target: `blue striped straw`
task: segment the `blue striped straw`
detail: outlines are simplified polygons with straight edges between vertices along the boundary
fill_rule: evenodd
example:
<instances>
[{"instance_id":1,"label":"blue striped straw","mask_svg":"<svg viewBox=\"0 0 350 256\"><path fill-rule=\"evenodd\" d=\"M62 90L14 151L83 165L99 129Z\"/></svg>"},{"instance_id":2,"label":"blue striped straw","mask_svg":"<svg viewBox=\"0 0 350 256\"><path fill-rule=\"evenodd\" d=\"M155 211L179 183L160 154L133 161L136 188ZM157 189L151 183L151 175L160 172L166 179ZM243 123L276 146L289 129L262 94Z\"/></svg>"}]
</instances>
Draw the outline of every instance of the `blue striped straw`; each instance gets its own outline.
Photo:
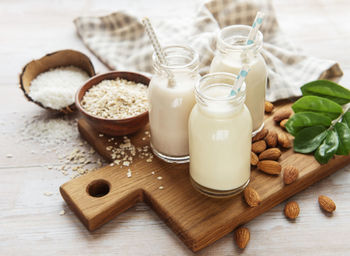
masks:
<instances>
[{"instance_id":1,"label":"blue striped straw","mask_svg":"<svg viewBox=\"0 0 350 256\"><path fill-rule=\"evenodd\" d=\"M249 45L253 44L256 39L257 34L262 23L264 18L264 13L262 12L257 12L255 19L251 27L251 29L248 35L247 41L246 44Z\"/></svg>"},{"instance_id":2,"label":"blue striped straw","mask_svg":"<svg viewBox=\"0 0 350 256\"><path fill-rule=\"evenodd\" d=\"M237 77L234 85L230 93L230 97L231 96L237 95L236 94L235 88L237 88L237 91L240 91L240 89L248 74L249 69L249 65L248 64L244 64L241 69Z\"/></svg>"}]
</instances>

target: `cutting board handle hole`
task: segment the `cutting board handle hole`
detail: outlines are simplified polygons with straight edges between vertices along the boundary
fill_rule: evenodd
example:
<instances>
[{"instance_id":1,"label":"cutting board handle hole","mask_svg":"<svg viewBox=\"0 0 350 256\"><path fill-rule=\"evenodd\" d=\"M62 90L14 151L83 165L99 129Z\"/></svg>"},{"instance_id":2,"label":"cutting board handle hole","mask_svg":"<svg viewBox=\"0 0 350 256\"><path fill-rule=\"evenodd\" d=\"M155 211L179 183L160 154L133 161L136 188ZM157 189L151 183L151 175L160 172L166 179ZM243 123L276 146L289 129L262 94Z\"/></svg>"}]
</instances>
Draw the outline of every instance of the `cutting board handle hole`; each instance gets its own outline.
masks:
<instances>
[{"instance_id":1,"label":"cutting board handle hole","mask_svg":"<svg viewBox=\"0 0 350 256\"><path fill-rule=\"evenodd\" d=\"M90 196L95 197L102 197L108 194L110 190L110 184L108 181L101 179L97 180L95 180L90 183L87 187L87 192Z\"/></svg>"}]
</instances>

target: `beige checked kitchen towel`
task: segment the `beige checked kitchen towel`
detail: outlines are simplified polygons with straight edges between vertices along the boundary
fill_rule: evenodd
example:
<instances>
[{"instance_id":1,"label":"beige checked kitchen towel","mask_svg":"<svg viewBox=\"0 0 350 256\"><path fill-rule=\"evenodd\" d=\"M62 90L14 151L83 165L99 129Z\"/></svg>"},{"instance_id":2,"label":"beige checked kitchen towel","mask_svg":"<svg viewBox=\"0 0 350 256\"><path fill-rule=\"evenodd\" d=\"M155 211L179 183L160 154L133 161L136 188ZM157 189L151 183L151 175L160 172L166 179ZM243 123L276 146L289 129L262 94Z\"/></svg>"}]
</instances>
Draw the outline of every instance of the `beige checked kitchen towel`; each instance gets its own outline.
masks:
<instances>
[{"instance_id":1,"label":"beige checked kitchen towel","mask_svg":"<svg viewBox=\"0 0 350 256\"><path fill-rule=\"evenodd\" d=\"M262 54L268 66L268 73L269 83L266 97L269 102L294 96L300 96L300 86L307 82L321 78L326 79L337 77L343 74L338 64L331 60L323 60L306 55L294 46L289 39L284 36L279 27L274 10L269 0L209 0L201 6L191 22L184 19L173 21L166 20L156 23L152 22L162 45L173 44L189 44L199 53L201 60L200 72L205 75L215 53L217 32L223 27L234 24L244 24L251 25L257 12L261 10L266 14L261 30L264 36L264 43ZM147 72L152 73L152 62L151 57L153 50L142 24L141 17L136 17L123 12L117 12L101 17L80 17L74 20L78 34L89 49L106 65L111 69Z\"/></svg>"}]
</instances>

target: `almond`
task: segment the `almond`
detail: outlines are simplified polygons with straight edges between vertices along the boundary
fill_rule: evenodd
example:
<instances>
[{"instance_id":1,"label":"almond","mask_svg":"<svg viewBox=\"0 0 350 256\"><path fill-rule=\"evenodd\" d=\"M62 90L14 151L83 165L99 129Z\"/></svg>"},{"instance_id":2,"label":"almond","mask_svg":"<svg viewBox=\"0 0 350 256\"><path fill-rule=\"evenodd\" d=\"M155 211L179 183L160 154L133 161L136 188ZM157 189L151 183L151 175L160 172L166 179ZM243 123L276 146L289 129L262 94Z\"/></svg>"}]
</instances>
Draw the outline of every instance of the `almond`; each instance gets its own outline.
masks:
<instances>
[{"instance_id":1,"label":"almond","mask_svg":"<svg viewBox=\"0 0 350 256\"><path fill-rule=\"evenodd\" d=\"M249 229L244 227L239 227L241 228L236 229L234 233L234 239L237 245L240 249L244 249L247 245L250 239L250 234Z\"/></svg>"},{"instance_id":2,"label":"almond","mask_svg":"<svg viewBox=\"0 0 350 256\"><path fill-rule=\"evenodd\" d=\"M258 141L253 143L252 146L252 151L255 153L259 153L263 152L266 148L266 142L264 140L260 140Z\"/></svg>"},{"instance_id":3,"label":"almond","mask_svg":"<svg viewBox=\"0 0 350 256\"><path fill-rule=\"evenodd\" d=\"M280 126L284 129L287 127L285 126L289 119L284 119L280 122Z\"/></svg>"},{"instance_id":4,"label":"almond","mask_svg":"<svg viewBox=\"0 0 350 256\"><path fill-rule=\"evenodd\" d=\"M266 144L267 142L268 147L276 147L277 145L277 141L278 141L277 137L277 133L274 131L270 130L266 137L265 138Z\"/></svg>"},{"instance_id":5,"label":"almond","mask_svg":"<svg viewBox=\"0 0 350 256\"><path fill-rule=\"evenodd\" d=\"M288 119L292 113L292 110L289 108L285 108L278 110L274 115L273 119L275 122L279 122L285 119Z\"/></svg>"},{"instance_id":6,"label":"almond","mask_svg":"<svg viewBox=\"0 0 350 256\"><path fill-rule=\"evenodd\" d=\"M278 160L281 155L281 153L280 149L276 148L272 148L268 149L262 152L259 156L259 160Z\"/></svg>"},{"instance_id":7,"label":"almond","mask_svg":"<svg viewBox=\"0 0 350 256\"><path fill-rule=\"evenodd\" d=\"M258 156L253 152L251 152L251 164L252 166L256 166L258 164L259 160Z\"/></svg>"},{"instance_id":8,"label":"almond","mask_svg":"<svg viewBox=\"0 0 350 256\"><path fill-rule=\"evenodd\" d=\"M298 216L300 212L300 209L298 203L294 201L290 201L292 202L287 203L284 209L284 215L290 219L296 219Z\"/></svg>"},{"instance_id":9,"label":"almond","mask_svg":"<svg viewBox=\"0 0 350 256\"><path fill-rule=\"evenodd\" d=\"M280 174L281 170L281 165L277 161L269 160L263 160L258 163L258 169L268 174L276 175Z\"/></svg>"},{"instance_id":10,"label":"almond","mask_svg":"<svg viewBox=\"0 0 350 256\"><path fill-rule=\"evenodd\" d=\"M265 112L267 113L271 113L273 111L274 107L274 106L271 102L265 101Z\"/></svg>"},{"instance_id":11,"label":"almond","mask_svg":"<svg viewBox=\"0 0 350 256\"><path fill-rule=\"evenodd\" d=\"M336 206L333 200L326 196L322 195L321 194L318 198L318 201L321 208L326 211L330 213L331 213L336 210Z\"/></svg>"},{"instance_id":12,"label":"almond","mask_svg":"<svg viewBox=\"0 0 350 256\"><path fill-rule=\"evenodd\" d=\"M252 138L252 142L258 141L264 139L268 133L269 132L268 129L264 128L259 132Z\"/></svg>"},{"instance_id":13,"label":"almond","mask_svg":"<svg viewBox=\"0 0 350 256\"><path fill-rule=\"evenodd\" d=\"M244 192L243 192L246 203L251 207L254 207L259 205L261 201L260 197L256 190L249 186L245 188Z\"/></svg>"},{"instance_id":14,"label":"almond","mask_svg":"<svg viewBox=\"0 0 350 256\"><path fill-rule=\"evenodd\" d=\"M283 176L283 180L285 184L290 184L294 182L298 177L299 173L299 171L296 167L292 166L288 166L284 168Z\"/></svg>"},{"instance_id":15,"label":"almond","mask_svg":"<svg viewBox=\"0 0 350 256\"><path fill-rule=\"evenodd\" d=\"M289 148L293 145L292 144L291 140L290 140L285 132L278 132L277 135L278 144L282 147L285 148Z\"/></svg>"}]
</instances>

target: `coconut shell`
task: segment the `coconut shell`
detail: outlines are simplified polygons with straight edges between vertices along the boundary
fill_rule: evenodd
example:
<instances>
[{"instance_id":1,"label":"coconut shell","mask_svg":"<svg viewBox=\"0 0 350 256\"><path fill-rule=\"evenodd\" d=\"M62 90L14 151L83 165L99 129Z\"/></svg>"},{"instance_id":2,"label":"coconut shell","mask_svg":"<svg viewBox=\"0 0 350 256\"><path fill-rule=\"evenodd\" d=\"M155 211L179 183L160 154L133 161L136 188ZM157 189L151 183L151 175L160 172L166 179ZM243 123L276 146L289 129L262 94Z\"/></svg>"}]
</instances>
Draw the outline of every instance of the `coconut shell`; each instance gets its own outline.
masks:
<instances>
[{"instance_id":1,"label":"coconut shell","mask_svg":"<svg viewBox=\"0 0 350 256\"><path fill-rule=\"evenodd\" d=\"M35 103L40 106L51 111L65 113L65 114L73 112L76 108L74 103L59 110L43 106L40 102L33 100L29 95L30 86L33 79L34 79L40 74L54 68L69 66L74 66L79 68L85 71L91 77L95 75L95 71L92 63L90 59L84 54L78 51L67 49L69 50L63 50L50 53L37 60L34 60L25 65L19 78L20 87L24 93L25 97L30 101Z\"/></svg>"}]
</instances>

